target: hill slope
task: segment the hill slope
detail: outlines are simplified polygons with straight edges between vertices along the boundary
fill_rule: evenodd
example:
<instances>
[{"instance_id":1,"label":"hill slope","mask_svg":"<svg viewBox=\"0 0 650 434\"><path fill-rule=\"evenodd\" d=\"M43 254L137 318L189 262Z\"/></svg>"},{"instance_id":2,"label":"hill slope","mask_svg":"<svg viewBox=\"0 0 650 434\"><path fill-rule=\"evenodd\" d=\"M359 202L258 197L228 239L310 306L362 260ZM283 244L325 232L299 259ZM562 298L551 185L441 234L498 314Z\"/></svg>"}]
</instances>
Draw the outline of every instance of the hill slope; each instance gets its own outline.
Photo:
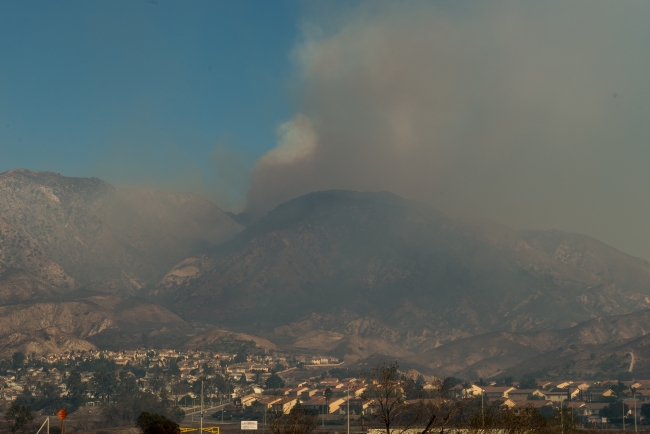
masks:
<instances>
[{"instance_id":1,"label":"hill slope","mask_svg":"<svg viewBox=\"0 0 650 434\"><path fill-rule=\"evenodd\" d=\"M216 206L194 194L156 191L116 187L95 178L70 178L49 172L33 172L21 169L0 174L0 266L29 272L42 282L62 291L82 287L132 294L145 285L157 282L174 264L196 251L223 242L243 229Z\"/></svg>"},{"instance_id":2,"label":"hill slope","mask_svg":"<svg viewBox=\"0 0 650 434\"><path fill-rule=\"evenodd\" d=\"M650 306L650 263L622 253L587 236L556 231L514 231L489 223L472 224L451 219L431 208L388 193L362 193L343 191L329 191L309 194L280 205L268 215L210 253L188 258L172 269L151 294L165 301L183 317L198 318L221 325L236 325L270 331L307 346L311 344L362 357L381 347L414 354L454 339L498 331L518 332L567 327L600 316L630 312Z\"/></svg>"},{"instance_id":3,"label":"hill slope","mask_svg":"<svg viewBox=\"0 0 650 434\"><path fill-rule=\"evenodd\" d=\"M59 299L29 303L22 303L9 306L0 306L0 357L8 357L15 351L42 354L97 348L109 348L117 346L122 349L134 346L143 347L143 335L154 334L154 339L161 340L160 330L164 328L171 336L176 331L186 331L190 328L184 321L163 307L137 298L126 299L110 294L86 292L72 292Z\"/></svg>"},{"instance_id":4,"label":"hill slope","mask_svg":"<svg viewBox=\"0 0 650 434\"><path fill-rule=\"evenodd\" d=\"M455 375L464 378L491 377L500 374L513 373L517 378L525 374L559 369L566 375L579 375L586 379L599 372L612 376L618 373L622 367L618 365L606 368L602 366L603 356L607 357L617 351L611 349L627 345L628 351L636 340L645 336L650 332L650 310L644 310L639 312L594 319L566 329L522 333L498 332L457 340L406 358L410 362L427 367L441 376ZM581 359L590 360L592 367L583 366L579 369L574 366ZM598 354L597 358L590 358L591 354ZM573 368L572 372L567 371L567 367ZM618 357L623 364L624 357Z\"/></svg>"}]
</instances>

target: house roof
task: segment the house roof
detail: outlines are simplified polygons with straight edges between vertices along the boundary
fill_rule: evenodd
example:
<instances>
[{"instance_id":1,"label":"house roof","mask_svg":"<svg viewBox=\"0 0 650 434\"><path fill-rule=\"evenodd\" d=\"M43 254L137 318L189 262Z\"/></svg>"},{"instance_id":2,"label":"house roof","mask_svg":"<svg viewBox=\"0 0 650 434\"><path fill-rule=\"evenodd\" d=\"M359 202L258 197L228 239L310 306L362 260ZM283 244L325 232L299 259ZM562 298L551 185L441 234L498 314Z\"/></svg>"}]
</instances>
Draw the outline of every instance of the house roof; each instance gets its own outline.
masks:
<instances>
[{"instance_id":1,"label":"house roof","mask_svg":"<svg viewBox=\"0 0 650 434\"><path fill-rule=\"evenodd\" d=\"M599 410L605 407L609 406L610 403L598 403L590 402L584 404L584 407L588 408L592 410Z\"/></svg>"},{"instance_id":2,"label":"house roof","mask_svg":"<svg viewBox=\"0 0 650 434\"><path fill-rule=\"evenodd\" d=\"M489 386L487 387L483 387L484 392L489 393L504 393L511 390L516 390L516 389L510 386Z\"/></svg>"},{"instance_id":3,"label":"house roof","mask_svg":"<svg viewBox=\"0 0 650 434\"><path fill-rule=\"evenodd\" d=\"M551 404L553 403L549 400L528 400L526 401L520 401L516 403L514 408L520 408L531 407L539 409L545 406L553 405Z\"/></svg>"},{"instance_id":4,"label":"house roof","mask_svg":"<svg viewBox=\"0 0 650 434\"><path fill-rule=\"evenodd\" d=\"M532 394L536 392L541 393L543 393L538 389L515 389L511 391L510 390L509 394L520 394L518 395L527 394Z\"/></svg>"}]
</instances>

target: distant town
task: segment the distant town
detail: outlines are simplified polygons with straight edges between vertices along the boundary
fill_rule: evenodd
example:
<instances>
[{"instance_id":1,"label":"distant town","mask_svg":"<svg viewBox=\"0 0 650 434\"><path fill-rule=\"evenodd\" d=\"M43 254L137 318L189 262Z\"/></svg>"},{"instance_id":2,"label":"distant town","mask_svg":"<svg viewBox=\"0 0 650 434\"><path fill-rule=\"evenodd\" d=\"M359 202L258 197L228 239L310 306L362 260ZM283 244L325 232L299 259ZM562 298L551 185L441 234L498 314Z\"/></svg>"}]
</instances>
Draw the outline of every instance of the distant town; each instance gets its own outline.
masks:
<instances>
[{"instance_id":1,"label":"distant town","mask_svg":"<svg viewBox=\"0 0 650 434\"><path fill-rule=\"evenodd\" d=\"M297 408L317 416L322 426L339 425L350 419L356 430L367 428L382 407L375 389L381 381L368 372L354 372L334 357L259 353L254 354L156 349L117 351L75 351L39 357L15 353L11 359L0 361L0 397L7 408L17 402L27 405L41 418L54 414L61 408L67 408L71 414L93 414L92 426L115 426L132 424L141 408L154 407L184 425L197 423L201 412L206 413L205 423L229 423L254 420L266 425L273 415L289 414ZM408 371L398 374L399 391L405 402L437 399L438 407L441 402L472 403L483 411L487 408L516 412L533 410L552 419L556 413L570 411L570 417L578 426L605 428L627 423L642 426L650 420L650 380L630 380L582 381L578 380L548 381L533 378L469 381L453 378L442 379Z\"/></svg>"}]
</instances>

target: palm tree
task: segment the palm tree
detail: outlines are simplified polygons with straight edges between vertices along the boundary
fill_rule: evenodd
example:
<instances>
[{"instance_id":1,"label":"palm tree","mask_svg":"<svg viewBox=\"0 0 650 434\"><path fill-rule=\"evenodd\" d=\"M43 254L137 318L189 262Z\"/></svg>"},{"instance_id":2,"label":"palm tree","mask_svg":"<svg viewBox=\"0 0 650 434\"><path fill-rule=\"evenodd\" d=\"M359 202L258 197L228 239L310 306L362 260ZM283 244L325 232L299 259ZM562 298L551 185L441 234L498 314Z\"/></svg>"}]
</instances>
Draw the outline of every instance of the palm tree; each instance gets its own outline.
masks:
<instances>
[{"instance_id":1,"label":"palm tree","mask_svg":"<svg viewBox=\"0 0 650 434\"><path fill-rule=\"evenodd\" d=\"M333 394L331 389L329 387L325 389L324 396L326 400L326 412L329 413L329 402Z\"/></svg>"}]
</instances>

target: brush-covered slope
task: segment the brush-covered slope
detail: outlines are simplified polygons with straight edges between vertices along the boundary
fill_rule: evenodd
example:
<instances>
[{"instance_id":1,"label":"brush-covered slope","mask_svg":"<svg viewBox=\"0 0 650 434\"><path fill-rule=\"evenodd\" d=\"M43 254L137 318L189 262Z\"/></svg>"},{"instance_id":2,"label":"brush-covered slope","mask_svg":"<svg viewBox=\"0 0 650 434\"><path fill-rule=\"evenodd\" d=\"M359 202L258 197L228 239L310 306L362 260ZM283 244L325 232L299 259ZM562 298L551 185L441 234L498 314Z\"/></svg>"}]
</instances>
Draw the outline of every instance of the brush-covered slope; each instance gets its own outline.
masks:
<instances>
[{"instance_id":1,"label":"brush-covered slope","mask_svg":"<svg viewBox=\"0 0 650 434\"><path fill-rule=\"evenodd\" d=\"M82 287L132 294L144 285L157 282L174 264L200 249L223 242L240 231L241 227L215 205L193 194L156 191L115 187L96 178L71 178L48 172L33 172L23 169L0 173L0 268L22 270L34 276L38 281L35 286L48 285L61 291ZM10 296L13 287L21 294L28 290L0 282L0 302L13 300L24 295Z\"/></svg>"},{"instance_id":2,"label":"brush-covered slope","mask_svg":"<svg viewBox=\"0 0 650 434\"><path fill-rule=\"evenodd\" d=\"M428 368L442 376L454 375L463 378L493 377L505 371L514 372L517 376L564 367L574 364L573 360L588 359L593 366L590 370L585 368L581 369L582 373L589 371L587 378L599 371L595 366L602 364L604 358L610 350L629 343L650 334L650 310L593 319L566 329L519 333L507 332L496 332L457 340L406 358L409 361ZM605 369L610 376L619 372ZM591 354L598 354L598 358L590 358ZM574 370L571 374L575 375L578 371ZM625 363L622 357L619 362ZM640 362L638 368L645 363ZM644 366L647 371L650 366Z\"/></svg>"},{"instance_id":3,"label":"brush-covered slope","mask_svg":"<svg viewBox=\"0 0 650 434\"><path fill-rule=\"evenodd\" d=\"M37 302L0 306L0 356L6 357L16 351L41 354L56 353L73 350L114 347L115 341L121 335L125 341L119 343L121 349L130 346L135 342L137 348L143 345L143 334L156 333L164 329L170 332L189 329L188 325L181 319L163 307L138 298L122 298L116 295L83 291L73 291L58 298Z\"/></svg>"},{"instance_id":4,"label":"brush-covered slope","mask_svg":"<svg viewBox=\"0 0 650 434\"><path fill-rule=\"evenodd\" d=\"M497 331L524 331L567 327L595 317L634 311L650 305L650 264L625 254L586 236L555 231L517 232L494 224L471 224L454 220L429 207L388 193L361 193L345 191L317 192L286 202L211 253L191 257L178 264L153 291L184 318L197 318L217 324L253 326L258 330L275 331L299 343L307 331L314 336L320 332L328 347L347 346L347 350L377 338L389 347L419 352L453 339ZM355 326L355 322L370 325L366 328ZM306 327L294 326L306 322Z\"/></svg>"}]
</instances>

